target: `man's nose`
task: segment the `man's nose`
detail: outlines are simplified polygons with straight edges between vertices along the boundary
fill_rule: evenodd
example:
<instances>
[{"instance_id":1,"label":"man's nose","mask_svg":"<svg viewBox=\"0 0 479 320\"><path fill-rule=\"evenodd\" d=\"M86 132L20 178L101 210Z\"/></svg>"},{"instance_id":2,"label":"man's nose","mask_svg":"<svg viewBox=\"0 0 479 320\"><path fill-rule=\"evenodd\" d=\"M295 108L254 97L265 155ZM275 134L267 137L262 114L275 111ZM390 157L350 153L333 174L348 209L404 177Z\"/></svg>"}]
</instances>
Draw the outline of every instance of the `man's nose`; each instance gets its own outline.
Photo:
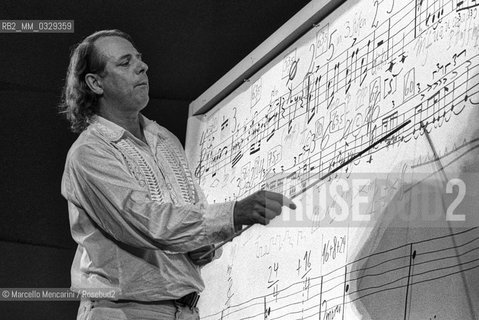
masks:
<instances>
[{"instance_id":1,"label":"man's nose","mask_svg":"<svg viewBox=\"0 0 479 320\"><path fill-rule=\"evenodd\" d=\"M148 70L148 66L144 61L140 60L138 60L137 71L139 73L146 72Z\"/></svg>"}]
</instances>

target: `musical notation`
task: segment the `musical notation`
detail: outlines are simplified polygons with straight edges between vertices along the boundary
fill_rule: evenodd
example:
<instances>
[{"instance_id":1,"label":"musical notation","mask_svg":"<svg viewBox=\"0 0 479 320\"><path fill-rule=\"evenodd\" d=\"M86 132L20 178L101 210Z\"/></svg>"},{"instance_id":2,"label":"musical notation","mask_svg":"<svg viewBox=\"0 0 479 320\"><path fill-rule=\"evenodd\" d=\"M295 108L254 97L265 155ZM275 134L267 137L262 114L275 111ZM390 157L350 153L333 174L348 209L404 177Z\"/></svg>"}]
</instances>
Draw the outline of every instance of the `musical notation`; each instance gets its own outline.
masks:
<instances>
[{"instance_id":1,"label":"musical notation","mask_svg":"<svg viewBox=\"0 0 479 320\"><path fill-rule=\"evenodd\" d=\"M347 156L367 147L374 139L375 135L384 134L398 122L413 121L411 128L407 128L395 142L408 141L412 136L417 140L421 121L426 122L428 127L437 127L462 111L462 106L478 92L478 73L469 71L479 66L479 56L476 54L467 59L455 53L451 57L455 62L444 69L440 80L424 84L422 88L412 78L404 78L412 81L411 86L404 88L404 94L408 94L403 103L395 102L394 110L389 111L380 104L382 83L378 83L376 91L370 90L369 104L358 110L354 119L345 119L344 109L338 113L333 101L335 93L347 94L348 89L363 76L371 78L380 66L385 66L386 62L381 60L383 55L397 61L404 58L407 51L413 46L422 51L420 41L414 41L409 30L403 29L412 24L403 22L414 9L408 8L415 2L410 2L375 30L385 28L383 32L374 32L364 39L356 41L351 59L348 50L339 54L324 66L316 69L313 76L311 72L306 75L305 80L266 106L255 111L253 117L229 137L215 144L202 143L201 158L196 168L196 175L200 182L209 174L214 176L218 171L232 169L245 154L251 156L267 146L274 135L287 128L287 134L291 133L293 125L305 118L308 125L322 108L331 109L331 117L327 127L322 133L312 132L314 147L305 146L307 157L291 166L283 166L282 171L294 171L309 161L316 164L316 175L324 175L337 161L345 161ZM260 181L253 183L235 193L237 197L242 197L260 186ZM394 73L395 67L389 67L385 72L392 75L383 81L391 92L393 79L399 76ZM444 5L442 18L457 12ZM337 131L342 131L342 135L336 140L325 138L332 135ZM357 60L361 61L359 69L352 70L351 65L358 65ZM380 51L386 42L391 44L389 49ZM436 1L428 1L429 7L433 5ZM401 61L393 63L400 66ZM273 168L269 167L264 172Z\"/></svg>"},{"instance_id":2,"label":"musical notation","mask_svg":"<svg viewBox=\"0 0 479 320\"><path fill-rule=\"evenodd\" d=\"M406 238L397 241L397 246L377 238L375 252L361 251L368 248L354 225L340 219L341 210L357 211L368 216L380 217L394 197L407 198L448 170L456 169L477 153L479 131L469 127L479 111L479 26L476 1L434 0L355 0L349 1L311 29L246 83L204 116L195 148L190 154L195 170L194 174L211 203L240 199L260 189L281 192L301 204L305 220L295 219L276 224L277 232L254 228L242 229L241 236L224 247L223 257L213 271L206 271L206 303L203 319L357 319L369 312L372 318L383 318L383 312L394 312L396 319L409 319L416 312L420 293L437 290L437 286L454 278L463 287L466 276L477 277L479 264L479 229L471 227L465 231L445 230L441 235L427 237L417 241ZM361 174L375 175L378 171L402 177L386 181L385 191L380 188L381 178L373 179L372 184L328 193L335 180L361 178ZM473 307L454 302L449 302L463 313L461 319L475 318ZM421 318L428 319L451 314L422 308ZM356 210L351 203L365 194L371 202ZM402 176L410 173L417 175L406 183ZM216 279L224 279L227 289L225 293ZM375 230L375 223L385 223L373 220L366 226ZM405 214L417 214L410 205ZM453 292L470 292L462 287ZM436 142L431 152L431 139Z\"/></svg>"},{"instance_id":3,"label":"musical notation","mask_svg":"<svg viewBox=\"0 0 479 320\"><path fill-rule=\"evenodd\" d=\"M234 319L238 320L253 319L263 319L266 310L269 319L330 319L335 312L341 317L346 306L360 300L373 299L379 300L378 296L385 295L392 291L399 291L407 298L413 289L427 283L456 276L462 272L467 272L479 269L479 229L475 227L461 231L425 240L408 243L359 258L322 275L310 277L306 289L303 280L292 283L284 287L280 287L275 293L252 297L246 301L232 305L219 312L212 314L203 315L201 319ZM406 314L408 303L406 300L402 307ZM302 295L308 290L308 298L304 301ZM454 237L457 242L456 246L451 243Z\"/></svg>"},{"instance_id":4,"label":"musical notation","mask_svg":"<svg viewBox=\"0 0 479 320\"><path fill-rule=\"evenodd\" d=\"M421 121L427 124L427 130L435 129L449 120L452 116L460 114L466 103L466 99L479 93L479 73L471 75L467 71L467 67L473 63L479 68L479 54L450 70L444 77L447 82L443 81L440 88L438 84L433 92L433 86L425 88L422 92L417 92L416 97L422 100L417 106L408 101L409 107L400 105L392 111L376 116L373 120L354 129L349 129L347 136L336 142L325 147L313 154L309 153L309 157L299 162L293 167L282 168L282 171L295 171L308 162L315 164L316 171L308 173L310 179L316 179L333 169L335 164L347 161L348 157L367 147L374 142L374 135L380 136L385 135L394 128L393 124L398 121L403 122L411 120L411 126L404 129L400 137L393 143L407 142L413 138L416 139L423 134L421 128ZM215 164L216 171L229 166L228 159L222 156L228 153L223 151L227 146L220 144L217 150L222 150L220 155L211 159L211 163ZM259 181L255 184L249 184L249 188L237 192L237 197L241 197L255 189L260 185ZM377 152L389 146L387 145L378 148L371 153ZM299 119L305 112L297 114L295 119ZM258 139L251 144L256 146ZM245 138L245 144L250 140ZM450 75L452 79L446 79ZM475 83L471 86L467 83ZM278 127L283 128L284 124ZM398 110L403 111L398 114Z\"/></svg>"}]
</instances>

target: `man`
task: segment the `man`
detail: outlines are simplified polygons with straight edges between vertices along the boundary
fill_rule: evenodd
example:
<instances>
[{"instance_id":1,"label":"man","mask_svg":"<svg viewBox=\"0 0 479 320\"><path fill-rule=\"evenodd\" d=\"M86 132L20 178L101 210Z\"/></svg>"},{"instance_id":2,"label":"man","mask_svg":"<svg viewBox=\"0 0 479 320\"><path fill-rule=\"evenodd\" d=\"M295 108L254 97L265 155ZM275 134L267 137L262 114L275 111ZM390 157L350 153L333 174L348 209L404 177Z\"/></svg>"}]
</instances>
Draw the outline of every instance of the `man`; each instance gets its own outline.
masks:
<instances>
[{"instance_id":1,"label":"man","mask_svg":"<svg viewBox=\"0 0 479 320\"><path fill-rule=\"evenodd\" d=\"M83 294L77 319L200 319L196 305L199 293L204 287L199 268L213 259L214 253L203 257L213 244L225 240L246 225L258 223L265 224L281 213L282 204L295 209L293 202L280 194L269 192L258 192L240 201L209 205L189 170L181 144L174 135L140 113L149 101L147 66L128 35L118 30L98 31L84 39L72 52L63 95L62 111L71 123L73 131L81 133L68 152L62 183L62 194L68 201L72 237L78 244L71 271L73 289Z\"/></svg>"}]
</instances>

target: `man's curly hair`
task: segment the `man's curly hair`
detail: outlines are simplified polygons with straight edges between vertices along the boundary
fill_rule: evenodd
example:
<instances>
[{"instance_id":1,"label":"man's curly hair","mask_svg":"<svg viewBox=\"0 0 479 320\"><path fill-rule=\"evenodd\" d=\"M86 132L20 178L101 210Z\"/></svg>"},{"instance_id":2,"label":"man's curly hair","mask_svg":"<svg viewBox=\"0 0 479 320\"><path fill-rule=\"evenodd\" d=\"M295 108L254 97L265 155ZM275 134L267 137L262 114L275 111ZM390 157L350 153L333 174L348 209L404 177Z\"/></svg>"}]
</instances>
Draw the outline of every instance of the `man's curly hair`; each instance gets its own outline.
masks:
<instances>
[{"instance_id":1,"label":"man's curly hair","mask_svg":"<svg viewBox=\"0 0 479 320\"><path fill-rule=\"evenodd\" d=\"M85 80L85 76L89 73L96 73L102 75L106 64L104 57L98 53L94 45L95 41L100 38L112 36L116 36L124 38L129 41L134 45L130 36L119 30L116 29L112 30L104 30L96 32L88 36L80 43L75 46L71 53L69 66L67 72L65 84L62 93L62 100L59 106L60 113L64 114L71 125L71 130L78 134L88 127L90 120L98 111L98 100L99 96L92 91L88 86Z\"/></svg>"}]
</instances>

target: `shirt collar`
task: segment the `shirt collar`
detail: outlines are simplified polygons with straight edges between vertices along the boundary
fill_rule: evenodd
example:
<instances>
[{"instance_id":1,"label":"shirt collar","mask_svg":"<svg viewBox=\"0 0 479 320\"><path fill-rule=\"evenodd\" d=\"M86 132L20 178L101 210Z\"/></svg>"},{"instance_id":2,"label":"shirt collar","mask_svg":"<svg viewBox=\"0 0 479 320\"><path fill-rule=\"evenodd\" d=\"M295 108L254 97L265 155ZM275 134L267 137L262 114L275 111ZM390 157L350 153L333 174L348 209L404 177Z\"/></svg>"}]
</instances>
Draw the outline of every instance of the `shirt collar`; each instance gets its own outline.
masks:
<instances>
[{"instance_id":1,"label":"shirt collar","mask_svg":"<svg viewBox=\"0 0 479 320\"><path fill-rule=\"evenodd\" d=\"M97 129L104 137L111 141L116 141L120 139L127 131L123 128L115 123L110 121L105 118L98 115L94 115L91 119L90 123L91 122L90 126ZM151 128L151 124L155 124L155 121L150 120L143 115L141 113L139 116L140 123L144 130L148 132Z\"/></svg>"},{"instance_id":2,"label":"shirt collar","mask_svg":"<svg viewBox=\"0 0 479 320\"><path fill-rule=\"evenodd\" d=\"M140 123L142 127L145 131L152 131L156 122L152 120L149 119L142 114L140 112Z\"/></svg>"}]
</instances>

